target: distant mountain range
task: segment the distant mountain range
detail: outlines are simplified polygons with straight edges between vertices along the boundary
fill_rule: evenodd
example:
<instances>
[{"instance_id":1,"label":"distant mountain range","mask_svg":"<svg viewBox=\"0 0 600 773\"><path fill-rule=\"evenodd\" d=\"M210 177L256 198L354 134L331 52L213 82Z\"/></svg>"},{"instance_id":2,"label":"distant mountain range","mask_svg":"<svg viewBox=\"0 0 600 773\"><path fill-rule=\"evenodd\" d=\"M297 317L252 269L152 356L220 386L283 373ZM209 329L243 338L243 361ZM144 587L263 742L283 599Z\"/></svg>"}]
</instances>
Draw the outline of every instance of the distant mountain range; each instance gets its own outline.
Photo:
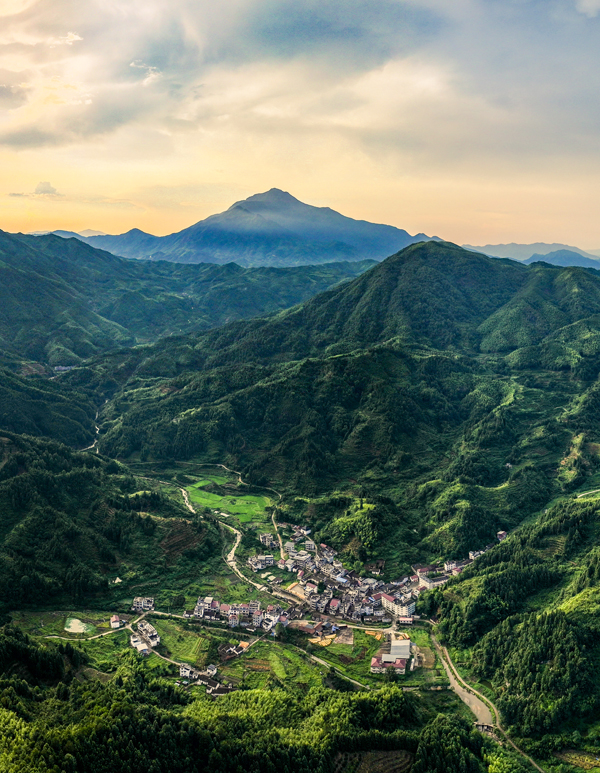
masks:
<instances>
[{"instance_id":1,"label":"distant mountain range","mask_svg":"<svg viewBox=\"0 0 600 773\"><path fill-rule=\"evenodd\" d=\"M530 264L538 262L545 262L553 265L566 267L571 266L578 266L600 270L600 259L592 257L588 257L578 252L567 249L562 249L544 254L536 253L526 260L522 261L525 264Z\"/></svg>"},{"instance_id":2,"label":"distant mountain range","mask_svg":"<svg viewBox=\"0 0 600 773\"><path fill-rule=\"evenodd\" d=\"M545 260L545 262L554 263L553 258L558 252L562 255L556 255L556 260L564 260L568 259L574 261L578 260L575 256L581 256L598 262L592 266L585 262L555 263L557 265L576 265L594 267L600 267L600 250L585 251L577 247L556 243L534 243L528 244L511 243L507 244L491 244L480 246L465 244L461 246L465 249L481 253L491 257L508 258L524 262L534 257L538 260ZM571 253L572 257L568 258L563 253Z\"/></svg>"},{"instance_id":3,"label":"distant mountain range","mask_svg":"<svg viewBox=\"0 0 600 773\"><path fill-rule=\"evenodd\" d=\"M226 211L209 217L177 233L160 237L133 228L125 234L88 236L86 232L55 231L57 236L80 239L93 246L126 258L160 260L184 263L236 263L242 266L290 266L370 259L379 261L413 243L439 239L421 233L413 236L403 229L349 218L327 207L316 207L302 203L287 192L274 188L265 193L257 194L234 204Z\"/></svg>"}]
</instances>

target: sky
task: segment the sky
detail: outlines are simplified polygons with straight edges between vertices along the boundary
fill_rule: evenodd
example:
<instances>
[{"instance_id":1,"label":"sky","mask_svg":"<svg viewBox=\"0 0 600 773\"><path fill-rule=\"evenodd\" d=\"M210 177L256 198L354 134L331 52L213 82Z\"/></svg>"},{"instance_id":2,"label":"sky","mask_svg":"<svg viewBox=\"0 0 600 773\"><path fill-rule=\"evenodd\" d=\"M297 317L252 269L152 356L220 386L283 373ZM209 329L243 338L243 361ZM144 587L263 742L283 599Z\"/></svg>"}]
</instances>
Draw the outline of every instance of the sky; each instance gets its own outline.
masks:
<instances>
[{"instance_id":1,"label":"sky","mask_svg":"<svg viewBox=\"0 0 600 773\"><path fill-rule=\"evenodd\" d=\"M10 232L61 229L120 233L135 227L160 235L180 230L252 194L277 186L309 204L332 207L346 215L442 237L458 243L559 242L590 249L600 249L600 0L123 0L0 0L0 228Z\"/></svg>"}]
</instances>

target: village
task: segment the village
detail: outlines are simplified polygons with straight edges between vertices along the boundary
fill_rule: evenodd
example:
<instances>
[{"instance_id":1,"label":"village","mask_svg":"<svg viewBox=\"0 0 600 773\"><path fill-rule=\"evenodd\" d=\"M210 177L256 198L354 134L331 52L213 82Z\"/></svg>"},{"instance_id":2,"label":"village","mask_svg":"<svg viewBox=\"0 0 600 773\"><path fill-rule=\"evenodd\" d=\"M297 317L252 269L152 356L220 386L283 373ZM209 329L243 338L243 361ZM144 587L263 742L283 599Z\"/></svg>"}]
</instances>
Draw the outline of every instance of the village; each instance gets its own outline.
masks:
<instances>
[{"instance_id":1,"label":"village","mask_svg":"<svg viewBox=\"0 0 600 773\"><path fill-rule=\"evenodd\" d=\"M370 659L370 674L384 674L389 670L400 676L423 664L420 652L407 633L395 632L402 627L411 625L421 617L415 613L416 602L422 592L442 586L494 546L496 542L479 551L471 551L468 558L429 565L412 565L413 574L388 582L378 579L385 567L383 560L368 564L364 568L376 577L365 577L345 569L335 550L324 544L317 545L310 537L310 528L291 525L293 537L284 544L285 556L276 561L273 554L259 554L248 557L248 564L254 572L267 571L260 577L274 588L282 586L283 580L268 572L271 566L297 576L286 588L287 607L273 602L265 606L256 598L234 604L223 602L212 596L199 596L193 609L184 610L179 617L204 623L217 623L230 629L243 629L255 637L274 636L276 632L289 627L308 636L310 643L325 646L335 640L343 641L348 626L376 625L376 630L368 632L381 640L381 647ZM179 666L183 686L194 684L205 685L207 694L217 697L235 689L231 683L225 685L216 680L217 666L211 663L202 671L182 662ZM148 655L161 643L158 631L145 619L140 619L130 638L130 645L141 655ZM224 645L218 650L221 660L226 661L244 654L251 643L241 640L237 645ZM132 611L142 615L155 610L153 597L135 597L132 603ZM273 534L265 533L259 536L260 543L273 551L280 546ZM111 627L120 627L119 616L112 616ZM499 543L508 536L501 531L496 534Z\"/></svg>"},{"instance_id":2,"label":"village","mask_svg":"<svg viewBox=\"0 0 600 773\"><path fill-rule=\"evenodd\" d=\"M409 626L415 618L415 603L421 593L444 585L452 576L456 576L497 543L491 543L481 550L471 551L465 560L450 560L434 565L412 565L413 575L386 582L376 578L384 572L385 562L379 561L366 565L365 570L376 577L366 577L345 569L343 563L336 558L337 552L323 543L317 545L310 537L310 528L282 523L281 526L292 528L293 537L283 545L285 552L279 560L267 553L250 556L247 563L255 573L268 570L260 577L274 587L282 585L282 579L269 572L270 566L296 575L297 580L286 587L287 592L297 596L303 610L335 616L356 623L373 623L390 624L394 621ZM259 535L260 543L275 551L280 545L272 533ZM508 536L504 530L496 534L499 543Z\"/></svg>"}]
</instances>

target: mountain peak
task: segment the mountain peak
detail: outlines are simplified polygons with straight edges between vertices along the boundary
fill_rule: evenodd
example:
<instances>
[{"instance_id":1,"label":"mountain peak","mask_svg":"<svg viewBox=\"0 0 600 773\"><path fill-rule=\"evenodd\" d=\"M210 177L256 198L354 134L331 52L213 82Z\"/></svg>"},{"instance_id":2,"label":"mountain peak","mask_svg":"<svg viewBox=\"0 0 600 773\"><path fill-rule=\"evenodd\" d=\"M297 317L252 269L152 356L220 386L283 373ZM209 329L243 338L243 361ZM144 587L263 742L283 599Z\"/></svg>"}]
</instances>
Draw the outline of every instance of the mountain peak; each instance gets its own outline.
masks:
<instances>
[{"instance_id":1,"label":"mountain peak","mask_svg":"<svg viewBox=\"0 0 600 773\"><path fill-rule=\"evenodd\" d=\"M272 188L265 192L252 195L244 200L235 203L228 209L233 209L234 207L248 203L258 203L273 206L277 206L295 204L301 204L301 202L289 193L277 188Z\"/></svg>"}]
</instances>

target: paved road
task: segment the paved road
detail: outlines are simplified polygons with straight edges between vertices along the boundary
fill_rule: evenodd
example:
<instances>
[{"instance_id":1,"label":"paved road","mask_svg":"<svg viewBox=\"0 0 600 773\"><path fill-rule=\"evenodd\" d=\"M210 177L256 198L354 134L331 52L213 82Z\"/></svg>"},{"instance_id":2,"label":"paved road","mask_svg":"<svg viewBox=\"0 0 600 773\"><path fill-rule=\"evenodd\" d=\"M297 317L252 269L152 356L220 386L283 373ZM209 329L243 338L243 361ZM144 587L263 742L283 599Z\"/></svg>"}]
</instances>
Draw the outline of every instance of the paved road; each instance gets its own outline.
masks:
<instances>
[{"instance_id":1,"label":"paved road","mask_svg":"<svg viewBox=\"0 0 600 773\"><path fill-rule=\"evenodd\" d=\"M454 672L445 657L445 647L444 652L435 638L432 638L433 643L448 677L452 688L460 698L469 708L475 716L477 721L484 724L491 725L497 724L490 708L472 692L464 687L462 683L457 679Z\"/></svg>"},{"instance_id":2,"label":"paved road","mask_svg":"<svg viewBox=\"0 0 600 773\"><path fill-rule=\"evenodd\" d=\"M452 661L446 648L440 646L436 639L432 636L432 640L452 684L454 680L460 688L460 691L454 688L459 696L471 709L475 714L478 721L487 724L493 724L511 746L540 773L546 773L546 771L530 757L517 746L508 736L500 723L500 715L496 706L489 700L471 686L467 684L458 672ZM484 705L493 721L481 719L467 699L473 701L473 699Z\"/></svg>"}]
</instances>

